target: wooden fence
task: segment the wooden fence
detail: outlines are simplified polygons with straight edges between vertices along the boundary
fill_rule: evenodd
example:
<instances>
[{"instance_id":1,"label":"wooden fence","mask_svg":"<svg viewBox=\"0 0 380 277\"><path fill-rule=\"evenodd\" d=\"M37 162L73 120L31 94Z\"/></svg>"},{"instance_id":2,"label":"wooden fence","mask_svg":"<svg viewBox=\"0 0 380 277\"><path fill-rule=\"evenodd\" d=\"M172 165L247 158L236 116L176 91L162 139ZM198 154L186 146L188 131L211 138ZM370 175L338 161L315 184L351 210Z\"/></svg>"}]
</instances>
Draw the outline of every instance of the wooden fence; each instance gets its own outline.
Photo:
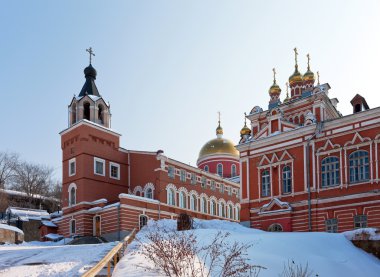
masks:
<instances>
[{"instance_id":1,"label":"wooden fence","mask_svg":"<svg viewBox=\"0 0 380 277\"><path fill-rule=\"evenodd\" d=\"M81 276L84 277L95 277L103 268L107 267L107 276L110 277L111 275L111 264L113 263L114 269L118 262L122 257L127 248L128 244L132 242L136 234L136 229L133 229L133 230L129 235L124 238L122 242L118 243L113 249L109 251L105 257L101 260L93 267L87 271Z\"/></svg>"}]
</instances>

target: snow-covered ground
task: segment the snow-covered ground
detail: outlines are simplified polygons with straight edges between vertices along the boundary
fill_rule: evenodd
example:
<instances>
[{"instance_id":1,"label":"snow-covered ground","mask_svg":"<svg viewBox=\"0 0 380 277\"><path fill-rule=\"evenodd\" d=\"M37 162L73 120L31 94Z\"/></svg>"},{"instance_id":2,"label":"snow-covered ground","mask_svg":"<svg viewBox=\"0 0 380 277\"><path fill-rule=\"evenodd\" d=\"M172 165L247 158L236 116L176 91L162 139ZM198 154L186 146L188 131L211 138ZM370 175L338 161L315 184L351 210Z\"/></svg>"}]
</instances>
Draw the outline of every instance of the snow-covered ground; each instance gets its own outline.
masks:
<instances>
[{"instance_id":1,"label":"snow-covered ground","mask_svg":"<svg viewBox=\"0 0 380 277\"><path fill-rule=\"evenodd\" d=\"M216 233L220 230L226 231L231 234L228 240L232 242L248 243L253 245L249 250L248 254L251 260L252 264L259 265L266 267L268 269L260 271L260 277L271 276L280 276L286 263L293 260L297 264L307 265L313 272L313 276L346 276L344 277L357 276L376 277L380 276L380 261L373 256L357 248L342 234L318 233L277 233L265 232L258 230L246 228L236 223L217 220L206 221L196 220L195 222L196 230L194 230L199 242L203 245L210 243ZM128 252L118 264L114 272L113 276L119 277L124 276L161 276L156 273L146 271L143 269L151 264L141 255L135 252L138 250L138 244L135 240L128 248ZM155 224L149 221L148 226L138 233L137 236L142 242L146 241L145 237L148 228L155 228ZM159 225L168 228L174 229L176 226L176 221L172 220L160 220Z\"/></svg>"},{"instance_id":2,"label":"snow-covered ground","mask_svg":"<svg viewBox=\"0 0 380 277\"><path fill-rule=\"evenodd\" d=\"M56 242L35 242L25 243L18 245L4 245L0 246L0 276L24 277L49 276L80 276L93 265L97 263L101 259L114 247L116 243L111 243L87 245L62 245L64 241Z\"/></svg>"}]
</instances>

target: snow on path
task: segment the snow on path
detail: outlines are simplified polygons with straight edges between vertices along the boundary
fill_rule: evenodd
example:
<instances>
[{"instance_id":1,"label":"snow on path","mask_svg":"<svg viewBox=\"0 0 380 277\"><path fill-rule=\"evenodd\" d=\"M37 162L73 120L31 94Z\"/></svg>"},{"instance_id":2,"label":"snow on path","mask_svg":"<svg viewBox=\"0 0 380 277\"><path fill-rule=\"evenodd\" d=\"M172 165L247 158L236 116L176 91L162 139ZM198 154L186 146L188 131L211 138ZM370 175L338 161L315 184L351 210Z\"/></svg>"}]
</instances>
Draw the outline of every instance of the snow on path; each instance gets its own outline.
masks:
<instances>
[{"instance_id":1,"label":"snow on path","mask_svg":"<svg viewBox=\"0 0 380 277\"><path fill-rule=\"evenodd\" d=\"M307 265L316 274L320 276L329 277L343 276L348 277L364 276L369 277L380 277L380 260L362 250L357 248L342 234L319 233L315 232L311 233L283 232L266 232L254 229L244 227L240 224L217 220L206 221L196 220L194 232L197 236L200 244L209 244L215 235L219 230L223 230L231 234L228 239L231 243L235 241L246 244L252 245L247 254L251 260L252 264L260 265L268 268L260 272L259 277L267 277L280 276L286 263L293 260L298 264ZM127 276L131 277L150 276L162 277L158 274L144 271L144 268L151 266L147 260L141 254L133 254L134 250L139 246L134 242L128 246L128 252L117 265L113 275L115 277ZM176 227L176 221L172 220L163 220L157 224L171 230ZM145 227L136 236L142 241L146 241L144 234ZM148 228L155 228L149 221Z\"/></svg>"},{"instance_id":2,"label":"snow on path","mask_svg":"<svg viewBox=\"0 0 380 277\"><path fill-rule=\"evenodd\" d=\"M69 245L51 246L51 243L44 247L44 244L34 245L37 243L25 243L21 245L8 245L0 246L0 276L30 277L61 276L80 276L93 265L106 255L108 251L112 249L117 244L115 242L111 243L86 245Z\"/></svg>"}]
</instances>

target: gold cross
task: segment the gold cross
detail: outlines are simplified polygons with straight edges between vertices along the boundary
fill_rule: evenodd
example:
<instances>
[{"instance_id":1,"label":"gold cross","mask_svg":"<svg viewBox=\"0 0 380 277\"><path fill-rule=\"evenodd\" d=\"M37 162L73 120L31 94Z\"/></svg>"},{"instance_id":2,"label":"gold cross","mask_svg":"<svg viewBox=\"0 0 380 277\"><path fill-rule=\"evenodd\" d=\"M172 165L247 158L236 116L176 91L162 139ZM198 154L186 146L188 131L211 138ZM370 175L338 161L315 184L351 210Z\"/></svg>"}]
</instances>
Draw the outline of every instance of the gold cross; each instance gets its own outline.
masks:
<instances>
[{"instance_id":1,"label":"gold cross","mask_svg":"<svg viewBox=\"0 0 380 277\"><path fill-rule=\"evenodd\" d=\"M317 71L317 80L319 86L320 84L320 78L319 71Z\"/></svg>"},{"instance_id":2,"label":"gold cross","mask_svg":"<svg viewBox=\"0 0 380 277\"><path fill-rule=\"evenodd\" d=\"M220 125L220 119L221 115L220 111L218 111L218 122Z\"/></svg>"},{"instance_id":3,"label":"gold cross","mask_svg":"<svg viewBox=\"0 0 380 277\"><path fill-rule=\"evenodd\" d=\"M298 65L297 62L297 57L298 55L297 48L294 48L295 56L295 61L296 67Z\"/></svg>"},{"instance_id":4,"label":"gold cross","mask_svg":"<svg viewBox=\"0 0 380 277\"><path fill-rule=\"evenodd\" d=\"M92 56L95 56L94 51L93 53L92 47L88 47L90 48L85 50L89 53L89 62L91 65L92 60Z\"/></svg>"},{"instance_id":5,"label":"gold cross","mask_svg":"<svg viewBox=\"0 0 380 277\"><path fill-rule=\"evenodd\" d=\"M245 117L244 116L245 127L246 125L246 117L247 115L245 111L244 113Z\"/></svg>"},{"instance_id":6,"label":"gold cross","mask_svg":"<svg viewBox=\"0 0 380 277\"><path fill-rule=\"evenodd\" d=\"M276 72L275 68L272 69L273 73L273 80L275 84L276 82Z\"/></svg>"},{"instance_id":7,"label":"gold cross","mask_svg":"<svg viewBox=\"0 0 380 277\"><path fill-rule=\"evenodd\" d=\"M308 65L307 69L310 70L310 55L308 54L307 53Z\"/></svg>"}]
</instances>

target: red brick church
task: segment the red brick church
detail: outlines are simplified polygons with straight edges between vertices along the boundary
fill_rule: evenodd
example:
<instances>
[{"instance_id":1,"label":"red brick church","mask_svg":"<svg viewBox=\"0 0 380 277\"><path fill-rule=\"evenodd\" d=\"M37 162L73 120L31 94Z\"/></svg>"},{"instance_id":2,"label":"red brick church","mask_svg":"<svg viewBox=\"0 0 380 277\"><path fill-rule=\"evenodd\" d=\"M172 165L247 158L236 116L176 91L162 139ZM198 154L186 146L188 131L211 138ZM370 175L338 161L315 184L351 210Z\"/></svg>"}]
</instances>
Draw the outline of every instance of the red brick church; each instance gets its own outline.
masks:
<instances>
[{"instance_id":1,"label":"red brick church","mask_svg":"<svg viewBox=\"0 0 380 277\"><path fill-rule=\"evenodd\" d=\"M232 142L223 138L223 130L219 123L217 130L217 138L206 143L199 155L200 168L188 165L168 157L160 150L156 152L128 150L120 145L120 134L111 128L111 117L110 106L99 93L95 83L97 73L91 63L84 71L86 81L78 96L73 97L69 106L69 127L60 133L63 158L63 190L62 197L63 217L55 222L58 226L58 232L66 237L73 236L102 236L109 240L120 239L134 228L140 229L150 218L155 219L175 218L182 213L186 213L196 218L211 219L217 218L235 221L240 221L240 186L232 177L238 177L239 167L239 155Z\"/></svg>"},{"instance_id":2,"label":"red brick church","mask_svg":"<svg viewBox=\"0 0 380 277\"><path fill-rule=\"evenodd\" d=\"M311 70L308 57L307 71L303 74L299 72L297 58L298 53L295 48L295 72L289 77L290 97L287 90L286 97L282 102L280 98L281 90L276 81L276 72L274 71L273 85L269 89L270 99L268 109L264 110L256 105L246 117L250 123L250 128L245 125L241 132L241 140L237 148L240 152L241 188L241 222L255 228L272 231L316 231L339 232L364 227L380 227L380 174L379 169L380 147L380 107L370 109L364 98L358 94L352 99L353 113L344 117L337 109L338 99L330 97L330 84L320 84Z\"/></svg>"}]
</instances>

